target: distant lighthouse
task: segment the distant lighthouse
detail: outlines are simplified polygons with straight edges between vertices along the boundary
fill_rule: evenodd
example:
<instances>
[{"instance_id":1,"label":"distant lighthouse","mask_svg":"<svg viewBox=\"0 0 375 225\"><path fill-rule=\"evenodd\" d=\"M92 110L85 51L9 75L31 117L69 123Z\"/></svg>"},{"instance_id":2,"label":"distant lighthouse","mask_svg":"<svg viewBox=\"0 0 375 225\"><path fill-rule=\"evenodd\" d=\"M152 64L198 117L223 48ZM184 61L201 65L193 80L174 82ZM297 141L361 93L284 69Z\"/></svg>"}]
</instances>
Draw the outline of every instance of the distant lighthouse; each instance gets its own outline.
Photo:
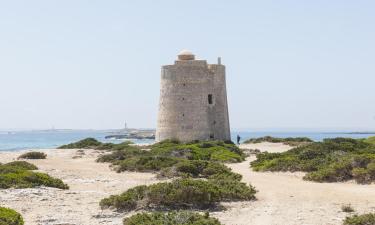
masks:
<instances>
[{"instance_id":1,"label":"distant lighthouse","mask_svg":"<svg viewBox=\"0 0 375 225\"><path fill-rule=\"evenodd\" d=\"M218 58L218 64L207 64L206 60L196 60L194 54L187 50L183 50L179 54L177 59L173 65L163 65L161 71L161 79L159 108L156 135L156 141L160 141L168 139L177 139L184 142L196 140L230 140L230 130L226 89L225 66L221 64L221 58Z\"/></svg>"}]
</instances>

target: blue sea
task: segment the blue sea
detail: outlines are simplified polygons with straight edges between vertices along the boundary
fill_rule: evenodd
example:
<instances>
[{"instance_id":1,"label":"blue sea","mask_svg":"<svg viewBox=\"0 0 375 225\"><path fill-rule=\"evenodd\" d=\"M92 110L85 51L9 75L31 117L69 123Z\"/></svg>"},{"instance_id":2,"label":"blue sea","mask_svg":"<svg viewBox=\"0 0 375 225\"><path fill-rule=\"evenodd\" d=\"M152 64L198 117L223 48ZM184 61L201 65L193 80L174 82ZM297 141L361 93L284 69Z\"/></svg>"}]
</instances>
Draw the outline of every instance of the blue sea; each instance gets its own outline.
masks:
<instances>
[{"instance_id":1,"label":"blue sea","mask_svg":"<svg viewBox=\"0 0 375 225\"><path fill-rule=\"evenodd\" d=\"M100 141L105 142L119 143L125 140L109 140L104 138L114 131L84 130L47 130L45 131L0 131L0 151L13 151L29 149L40 149L53 148L89 137L93 137ZM235 140L237 135L241 135L241 142L249 138L253 138L266 136L281 137L308 137L316 141L320 141L326 138L342 137L361 138L365 138L371 136L375 136L375 134L346 133L344 132L265 132L232 132L232 140ZM154 140L130 140L136 143L152 143Z\"/></svg>"}]
</instances>

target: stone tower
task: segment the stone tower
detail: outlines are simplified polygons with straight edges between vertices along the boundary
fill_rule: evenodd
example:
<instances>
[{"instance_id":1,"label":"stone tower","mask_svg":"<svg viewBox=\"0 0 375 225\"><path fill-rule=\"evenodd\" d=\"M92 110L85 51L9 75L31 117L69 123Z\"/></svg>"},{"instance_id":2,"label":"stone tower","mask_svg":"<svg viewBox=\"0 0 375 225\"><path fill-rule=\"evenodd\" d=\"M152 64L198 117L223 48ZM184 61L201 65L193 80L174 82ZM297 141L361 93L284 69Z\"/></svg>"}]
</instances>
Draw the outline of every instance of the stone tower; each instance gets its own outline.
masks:
<instances>
[{"instance_id":1,"label":"stone tower","mask_svg":"<svg viewBox=\"0 0 375 225\"><path fill-rule=\"evenodd\" d=\"M225 67L218 58L218 64L207 64L206 60L196 60L194 55L186 49L179 53L178 58L173 65L163 65L161 71L161 79L160 96L158 117L156 135L156 141L160 141L168 139L177 139L184 142L196 140L230 140L230 131L226 90Z\"/></svg>"}]
</instances>

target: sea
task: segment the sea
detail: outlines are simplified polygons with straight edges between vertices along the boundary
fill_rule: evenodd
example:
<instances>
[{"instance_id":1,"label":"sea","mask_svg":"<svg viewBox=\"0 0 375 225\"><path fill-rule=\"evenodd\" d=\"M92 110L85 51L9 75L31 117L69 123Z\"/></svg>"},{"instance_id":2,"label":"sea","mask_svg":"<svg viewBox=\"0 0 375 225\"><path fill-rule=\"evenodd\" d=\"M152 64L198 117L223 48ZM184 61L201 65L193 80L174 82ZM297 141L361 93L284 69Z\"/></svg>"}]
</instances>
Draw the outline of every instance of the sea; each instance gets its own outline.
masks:
<instances>
[{"instance_id":1,"label":"sea","mask_svg":"<svg viewBox=\"0 0 375 225\"><path fill-rule=\"evenodd\" d=\"M0 131L0 151L15 151L31 149L47 149L56 148L62 145L74 142L86 138L91 137L103 142L120 143L126 140L120 140L106 139L105 136L115 133L113 130L38 130L33 130L31 131ZM269 132L265 131L259 132L243 131L231 132L232 140L236 140L237 135L240 135L242 141L250 138L254 138L266 136L281 137L307 137L315 141L320 141L326 138L344 137L357 138L366 138L370 136L375 136L375 133L335 132ZM138 144L144 144L153 143L154 140L145 139L143 140L129 140Z\"/></svg>"}]
</instances>

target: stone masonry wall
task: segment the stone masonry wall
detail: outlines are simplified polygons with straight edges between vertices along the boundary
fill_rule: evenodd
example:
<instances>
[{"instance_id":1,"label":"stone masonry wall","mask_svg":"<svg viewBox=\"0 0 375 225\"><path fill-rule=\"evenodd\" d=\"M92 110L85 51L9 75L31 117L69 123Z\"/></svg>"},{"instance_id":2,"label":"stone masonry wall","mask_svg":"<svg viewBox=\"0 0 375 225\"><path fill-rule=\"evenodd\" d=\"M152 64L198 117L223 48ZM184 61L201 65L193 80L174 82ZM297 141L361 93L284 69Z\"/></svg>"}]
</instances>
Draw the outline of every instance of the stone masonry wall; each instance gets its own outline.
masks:
<instances>
[{"instance_id":1,"label":"stone masonry wall","mask_svg":"<svg viewBox=\"0 0 375 225\"><path fill-rule=\"evenodd\" d=\"M230 138L226 91L225 82L225 67L222 65L207 65L206 60L177 60L174 65L167 65L162 67L161 76L158 122L156 134L156 140L159 141L167 139L178 139L185 142L195 140L207 140L212 139L229 140ZM208 95L212 95L212 104L209 104Z\"/></svg>"}]
</instances>

